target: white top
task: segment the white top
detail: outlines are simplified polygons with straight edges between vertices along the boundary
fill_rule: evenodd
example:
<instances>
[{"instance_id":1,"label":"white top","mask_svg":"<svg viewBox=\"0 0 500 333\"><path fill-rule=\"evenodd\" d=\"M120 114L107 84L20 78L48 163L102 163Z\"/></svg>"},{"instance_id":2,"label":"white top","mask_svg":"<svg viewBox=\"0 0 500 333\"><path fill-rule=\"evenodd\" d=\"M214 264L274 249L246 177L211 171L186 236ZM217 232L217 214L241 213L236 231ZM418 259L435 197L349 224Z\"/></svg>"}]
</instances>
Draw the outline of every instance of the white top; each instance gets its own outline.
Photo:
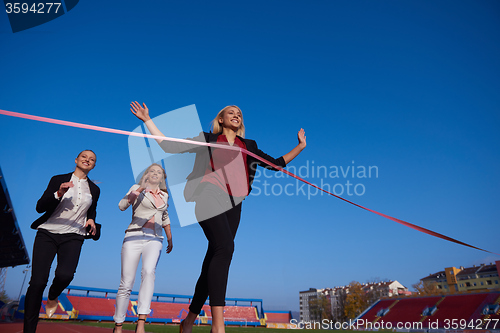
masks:
<instances>
[{"instance_id":1,"label":"white top","mask_svg":"<svg viewBox=\"0 0 500 333\"><path fill-rule=\"evenodd\" d=\"M135 183L130 189L123 199L119 203L120 210L124 211L132 204L132 220L127 229L128 230L142 229L143 225L154 217L155 229L154 227L155 236L162 237L162 228L170 223L170 221L167 209L168 194L160 190L160 196L163 201L163 205L156 207L155 199L151 193L145 193L146 191L140 193L133 203L129 202L129 195L132 191L136 191L140 186Z\"/></svg>"},{"instance_id":2,"label":"white top","mask_svg":"<svg viewBox=\"0 0 500 333\"><path fill-rule=\"evenodd\" d=\"M70 233L74 233L82 235L86 235L85 225L87 218L87 211L92 203L92 197L88 183L87 178L80 179L73 174L70 181L75 185L67 190L61 199L61 201L47 221L38 227L38 229L44 229L52 233L59 234ZM56 191L54 195L56 199L60 199Z\"/></svg>"}]
</instances>

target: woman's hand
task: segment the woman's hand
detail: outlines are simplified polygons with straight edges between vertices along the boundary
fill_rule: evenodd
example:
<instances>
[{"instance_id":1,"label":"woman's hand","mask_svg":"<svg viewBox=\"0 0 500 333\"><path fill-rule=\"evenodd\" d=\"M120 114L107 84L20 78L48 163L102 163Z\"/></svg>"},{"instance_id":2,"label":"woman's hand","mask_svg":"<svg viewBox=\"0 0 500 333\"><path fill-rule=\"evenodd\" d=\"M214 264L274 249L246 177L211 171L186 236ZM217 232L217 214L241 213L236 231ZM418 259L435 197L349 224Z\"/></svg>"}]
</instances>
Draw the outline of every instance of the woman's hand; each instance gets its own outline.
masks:
<instances>
[{"instance_id":1,"label":"woman's hand","mask_svg":"<svg viewBox=\"0 0 500 333\"><path fill-rule=\"evenodd\" d=\"M131 203L135 202L135 201L140 194L141 193L143 192L145 188L141 187L136 190L129 193L128 198L128 202Z\"/></svg>"},{"instance_id":2,"label":"woman's hand","mask_svg":"<svg viewBox=\"0 0 500 333\"><path fill-rule=\"evenodd\" d=\"M147 176L146 177L142 179L140 185L139 183L140 188L136 191L143 192L144 190L149 191L151 189L151 185L149 183Z\"/></svg>"},{"instance_id":3,"label":"woman's hand","mask_svg":"<svg viewBox=\"0 0 500 333\"><path fill-rule=\"evenodd\" d=\"M168 243L166 251L166 253L170 253L172 251L173 247L173 243L172 238L168 239L167 238Z\"/></svg>"},{"instance_id":4,"label":"woman's hand","mask_svg":"<svg viewBox=\"0 0 500 333\"><path fill-rule=\"evenodd\" d=\"M138 118L143 121L150 132L152 136L164 136L162 133L156 126L149 115L149 110L145 104L144 102L142 106L136 101L135 102L131 102L130 107L131 105L131 112ZM158 138L154 139L160 144L163 140Z\"/></svg>"},{"instance_id":5,"label":"woman's hand","mask_svg":"<svg viewBox=\"0 0 500 333\"><path fill-rule=\"evenodd\" d=\"M138 118L144 122L145 122L151 119L149 115L149 110L145 104L144 102L142 106L136 101L135 102L131 102L130 107L131 105L131 112Z\"/></svg>"},{"instance_id":6,"label":"woman's hand","mask_svg":"<svg viewBox=\"0 0 500 333\"><path fill-rule=\"evenodd\" d=\"M61 184L59 190L57 192L58 197L60 198L64 196L64 195L69 189L70 188L74 186L74 184L70 181L71 182L66 182Z\"/></svg>"},{"instance_id":7,"label":"woman's hand","mask_svg":"<svg viewBox=\"0 0 500 333\"><path fill-rule=\"evenodd\" d=\"M283 154L283 158L286 164L287 164L293 160L306 146L306 142L305 129L301 128L298 133L298 141L299 141L298 145L294 148L288 153L284 155Z\"/></svg>"},{"instance_id":8,"label":"woman's hand","mask_svg":"<svg viewBox=\"0 0 500 333\"><path fill-rule=\"evenodd\" d=\"M305 130L302 128L301 128L298 133L298 137L299 145L302 149L306 147L306 141Z\"/></svg>"},{"instance_id":9,"label":"woman's hand","mask_svg":"<svg viewBox=\"0 0 500 333\"><path fill-rule=\"evenodd\" d=\"M89 225L90 227L90 229L89 234L94 235L95 235L96 231L96 227L95 222L93 219L88 219L85 225L85 228L86 230Z\"/></svg>"}]
</instances>

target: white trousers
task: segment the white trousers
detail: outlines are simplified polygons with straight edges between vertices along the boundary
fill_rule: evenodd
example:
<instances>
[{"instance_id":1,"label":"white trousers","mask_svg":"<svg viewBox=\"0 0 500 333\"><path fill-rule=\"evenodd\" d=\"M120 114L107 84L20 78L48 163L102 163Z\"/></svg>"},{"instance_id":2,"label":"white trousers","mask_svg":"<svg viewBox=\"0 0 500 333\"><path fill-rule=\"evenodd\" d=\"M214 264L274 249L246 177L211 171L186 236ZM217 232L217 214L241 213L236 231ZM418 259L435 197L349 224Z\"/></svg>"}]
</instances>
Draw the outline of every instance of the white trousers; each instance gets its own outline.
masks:
<instances>
[{"instance_id":1,"label":"white trousers","mask_svg":"<svg viewBox=\"0 0 500 333\"><path fill-rule=\"evenodd\" d=\"M121 280L116 299L116 305L114 319L115 323L121 323L125 321L131 293L134 283L139 261L142 255L141 285L139 291L137 313L149 315L151 302L154 290L155 272L163 245L163 238L154 236L154 232L147 229L142 229L145 231L135 231L126 233L122 246L121 259Z\"/></svg>"}]
</instances>

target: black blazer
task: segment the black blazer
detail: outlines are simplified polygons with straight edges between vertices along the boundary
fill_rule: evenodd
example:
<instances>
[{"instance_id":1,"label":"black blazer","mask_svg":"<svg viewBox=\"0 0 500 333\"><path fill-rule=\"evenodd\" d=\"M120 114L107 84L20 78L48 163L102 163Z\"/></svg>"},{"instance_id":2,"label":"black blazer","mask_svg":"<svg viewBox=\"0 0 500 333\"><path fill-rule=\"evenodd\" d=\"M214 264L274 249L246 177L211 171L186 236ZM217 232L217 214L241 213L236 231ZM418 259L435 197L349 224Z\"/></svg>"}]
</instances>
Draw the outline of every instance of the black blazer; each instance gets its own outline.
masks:
<instances>
[{"instance_id":1,"label":"black blazer","mask_svg":"<svg viewBox=\"0 0 500 333\"><path fill-rule=\"evenodd\" d=\"M165 140L160 143L160 147L167 153L186 153L184 152L196 153L196 156L193 170L187 178L187 182L185 187L184 194L186 201L194 201L196 190L210 163L211 151L211 147L202 146L185 143L170 142ZM239 139L245 143L247 150L280 167L285 167L286 164L282 156L276 159L266 154L260 150L254 140L245 139L238 136ZM249 178L249 194L251 190L251 185L255 176L257 166L259 166L276 171L276 169L262 162L251 156L247 155L247 163ZM187 140L211 143L216 143L218 136L222 133L210 133L202 132L199 136Z\"/></svg>"},{"instance_id":2,"label":"black blazer","mask_svg":"<svg viewBox=\"0 0 500 333\"><path fill-rule=\"evenodd\" d=\"M62 183L70 181L73 173L72 171L71 173L53 176L41 198L37 201L36 209L38 213L45 213L31 224L31 229L37 229L37 227L46 222L55 210L61 201L55 198L54 193L59 190L59 188ZM87 212L87 219L93 219L95 222L96 214L96 208L98 199L100 195L100 188L96 185L87 177L87 179L92 197L92 203Z\"/></svg>"}]
</instances>

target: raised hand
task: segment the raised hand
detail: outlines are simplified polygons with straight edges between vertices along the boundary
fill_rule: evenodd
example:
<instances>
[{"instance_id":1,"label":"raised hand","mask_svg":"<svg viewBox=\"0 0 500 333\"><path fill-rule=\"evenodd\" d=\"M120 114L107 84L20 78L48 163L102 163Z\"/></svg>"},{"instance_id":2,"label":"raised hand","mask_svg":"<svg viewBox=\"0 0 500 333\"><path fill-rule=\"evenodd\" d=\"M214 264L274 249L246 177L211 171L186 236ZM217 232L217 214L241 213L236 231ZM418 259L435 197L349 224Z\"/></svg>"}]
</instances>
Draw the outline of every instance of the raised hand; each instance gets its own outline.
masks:
<instances>
[{"instance_id":1,"label":"raised hand","mask_svg":"<svg viewBox=\"0 0 500 333\"><path fill-rule=\"evenodd\" d=\"M131 108L130 109L133 114L138 118L144 122L151 119L149 115L149 110L144 102L142 106L136 101L130 103Z\"/></svg>"},{"instance_id":2,"label":"raised hand","mask_svg":"<svg viewBox=\"0 0 500 333\"><path fill-rule=\"evenodd\" d=\"M145 189L141 184L139 188L135 190L130 192L128 196L128 201L129 203L133 203L137 198Z\"/></svg>"},{"instance_id":3,"label":"raised hand","mask_svg":"<svg viewBox=\"0 0 500 333\"><path fill-rule=\"evenodd\" d=\"M302 128L301 128L298 133L298 137L299 145L303 148L307 147L306 146L306 141L305 130Z\"/></svg>"},{"instance_id":4,"label":"raised hand","mask_svg":"<svg viewBox=\"0 0 500 333\"><path fill-rule=\"evenodd\" d=\"M144 176L139 185L140 187L137 191L141 192L145 190L147 191L150 190L151 187L148 180L148 176L145 177Z\"/></svg>"},{"instance_id":5,"label":"raised hand","mask_svg":"<svg viewBox=\"0 0 500 333\"><path fill-rule=\"evenodd\" d=\"M293 160L306 146L306 140L305 131L302 127L298 132L298 140L299 142L296 147L295 147L288 153L284 155L283 154L283 158L286 164L287 164Z\"/></svg>"}]
</instances>

